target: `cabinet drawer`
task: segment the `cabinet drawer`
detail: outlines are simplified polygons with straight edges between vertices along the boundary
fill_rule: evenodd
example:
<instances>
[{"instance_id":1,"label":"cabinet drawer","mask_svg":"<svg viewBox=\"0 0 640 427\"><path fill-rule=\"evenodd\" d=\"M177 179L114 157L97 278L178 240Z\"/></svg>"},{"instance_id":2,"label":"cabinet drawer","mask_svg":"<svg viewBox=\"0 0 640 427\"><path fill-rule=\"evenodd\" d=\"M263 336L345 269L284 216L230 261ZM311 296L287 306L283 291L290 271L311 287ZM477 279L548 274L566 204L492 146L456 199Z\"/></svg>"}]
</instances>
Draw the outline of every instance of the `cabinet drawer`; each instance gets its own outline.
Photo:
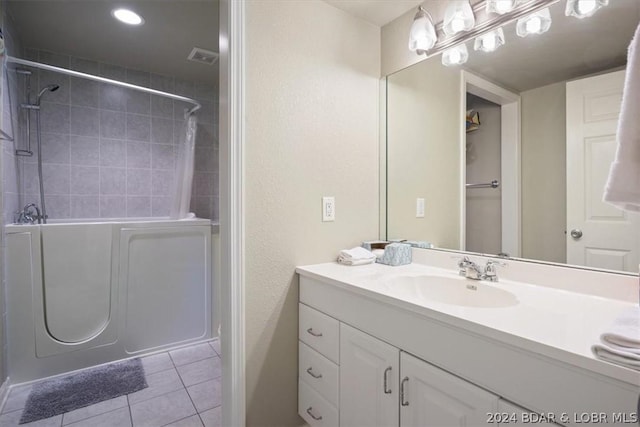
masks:
<instances>
[{"instance_id":1,"label":"cabinet drawer","mask_svg":"<svg viewBox=\"0 0 640 427\"><path fill-rule=\"evenodd\" d=\"M339 363L339 322L336 320L322 313L303 304L299 304L299 339L335 363Z\"/></svg>"},{"instance_id":2,"label":"cabinet drawer","mask_svg":"<svg viewBox=\"0 0 640 427\"><path fill-rule=\"evenodd\" d=\"M299 388L298 407L299 415L312 427L318 427L322 426L329 427L335 427L339 426L337 409L315 391L303 381L299 381Z\"/></svg>"},{"instance_id":3,"label":"cabinet drawer","mask_svg":"<svg viewBox=\"0 0 640 427\"><path fill-rule=\"evenodd\" d=\"M337 406L338 402L338 393L339 381L338 366L299 340L299 378L304 382L310 386L332 404Z\"/></svg>"}]
</instances>

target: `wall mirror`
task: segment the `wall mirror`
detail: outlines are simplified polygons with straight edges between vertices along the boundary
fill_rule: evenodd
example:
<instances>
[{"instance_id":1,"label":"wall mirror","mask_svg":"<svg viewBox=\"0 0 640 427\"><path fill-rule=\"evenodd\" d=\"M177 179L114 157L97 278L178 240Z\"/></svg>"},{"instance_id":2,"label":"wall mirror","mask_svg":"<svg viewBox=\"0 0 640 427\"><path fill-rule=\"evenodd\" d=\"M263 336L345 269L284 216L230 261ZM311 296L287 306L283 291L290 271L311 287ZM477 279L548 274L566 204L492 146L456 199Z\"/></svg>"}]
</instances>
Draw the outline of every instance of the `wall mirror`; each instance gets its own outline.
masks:
<instances>
[{"instance_id":1,"label":"wall mirror","mask_svg":"<svg viewBox=\"0 0 640 427\"><path fill-rule=\"evenodd\" d=\"M438 248L474 252L632 273L638 273L640 245L640 215L621 211L601 201L604 187L615 152L615 136L623 87L627 48L640 19L640 3L630 0L613 1L590 18L580 19L564 16L565 1L551 5L552 25L548 32L523 38L516 35L515 22L504 27L506 45L491 53L473 51L473 41L467 42L470 60L461 67L444 67L439 54L386 77L386 135L386 203L381 217L386 218L386 237L430 241ZM467 129L467 115L473 124Z\"/></svg>"}]
</instances>

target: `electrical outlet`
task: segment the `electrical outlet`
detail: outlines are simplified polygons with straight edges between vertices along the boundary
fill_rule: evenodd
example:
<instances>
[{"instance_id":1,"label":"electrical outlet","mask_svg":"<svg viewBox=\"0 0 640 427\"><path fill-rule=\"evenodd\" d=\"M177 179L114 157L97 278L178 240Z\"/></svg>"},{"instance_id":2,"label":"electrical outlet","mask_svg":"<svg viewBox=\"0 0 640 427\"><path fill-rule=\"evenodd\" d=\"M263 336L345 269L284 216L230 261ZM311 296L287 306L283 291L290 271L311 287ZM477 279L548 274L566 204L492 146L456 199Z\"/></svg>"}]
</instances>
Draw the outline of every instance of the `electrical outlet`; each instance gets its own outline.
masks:
<instances>
[{"instance_id":1,"label":"electrical outlet","mask_svg":"<svg viewBox=\"0 0 640 427\"><path fill-rule=\"evenodd\" d=\"M419 218L424 218L425 216L425 199L423 198L417 198L416 201L416 217Z\"/></svg>"},{"instance_id":2,"label":"electrical outlet","mask_svg":"<svg viewBox=\"0 0 640 427\"><path fill-rule=\"evenodd\" d=\"M335 221L335 197L322 197L322 221L325 222Z\"/></svg>"}]
</instances>

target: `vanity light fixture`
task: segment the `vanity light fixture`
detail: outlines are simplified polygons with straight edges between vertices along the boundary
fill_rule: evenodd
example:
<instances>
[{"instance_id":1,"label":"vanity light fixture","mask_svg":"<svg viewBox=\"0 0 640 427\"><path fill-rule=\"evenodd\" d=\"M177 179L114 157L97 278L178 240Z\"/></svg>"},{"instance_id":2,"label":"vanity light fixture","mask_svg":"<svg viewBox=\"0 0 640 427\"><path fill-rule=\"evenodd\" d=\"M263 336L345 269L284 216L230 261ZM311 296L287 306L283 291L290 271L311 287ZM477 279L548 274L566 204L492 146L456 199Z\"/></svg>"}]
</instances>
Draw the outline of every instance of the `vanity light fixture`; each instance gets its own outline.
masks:
<instances>
[{"instance_id":1,"label":"vanity light fixture","mask_svg":"<svg viewBox=\"0 0 640 427\"><path fill-rule=\"evenodd\" d=\"M505 44L504 26L516 21L516 31L519 37L525 37L531 34L542 34L550 29L551 21L550 6L563 0L483 0L475 1L473 7L470 0L449 0L442 20L435 25L432 17L424 7L420 6L412 24L409 43L409 49L419 55L433 56L446 53L447 58L442 57L443 65L459 65L468 59L468 52L462 55L466 47L462 47L458 50L453 49L475 38L473 47L475 51L492 52ZM609 0L566 0L565 15L581 18L591 16L601 8L609 4Z\"/></svg>"},{"instance_id":2,"label":"vanity light fixture","mask_svg":"<svg viewBox=\"0 0 640 427\"><path fill-rule=\"evenodd\" d=\"M421 7L419 7L410 30L409 45L409 49L418 53L419 54L424 53L433 47L437 41L436 31L431 16L427 11Z\"/></svg>"},{"instance_id":3,"label":"vanity light fixture","mask_svg":"<svg viewBox=\"0 0 640 427\"><path fill-rule=\"evenodd\" d=\"M138 14L131 10L124 8L119 8L111 11L111 15L119 21L129 25L135 26L140 25L144 23L144 19Z\"/></svg>"},{"instance_id":4,"label":"vanity light fixture","mask_svg":"<svg viewBox=\"0 0 640 427\"><path fill-rule=\"evenodd\" d=\"M514 9L519 0L487 0L486 5L486 13L496 13L501 15L509 12Z\"/></svg>"},{"instance_id":5,"label":"vanity light fixture","mask_svg":"<svg viewBox=\"0 0 640 427\"><path fill-rule=\"evenodd\" d=\"M467 62L469 56L467 48L465 44L461 44L442 52L442 64L446 66L458 66L463 64Z\"/></svg>"},{"instance_id":6,"label":"vanity light fixture","mask_svg":"<svg viewBox=\"0 0 640 427\"><path fill-rule=\"evenodd\" d=\"M549 8L547 8L536 12L526 17L522 18L517 21L516 30L517 35L521 37L525 37L532 34L541 34L549 30L552 21Z\"/></svg>"},{"instance_id":7,"label":"vanity light fixture","mask_svg":"<svg viewBox=\"0 0 640 427\"><path fill-rule=\"evenodd\" d=\"M594 14L601 8L608 5L609 0L567 0L565 12L565 16L573 16L577 18L581 19L592 16Z\"/></svg>"},{"instance_id":8,"label":"vanity light fixture","mask_svg":"<svg viewBox=\"0 0 640 427\"><path fill-rule=\"evenodd\" d=\"M469 0L456 0L450 2L445 11L443 27L443 31L447 36L451 36L463 31L469 31L475 26L475 17L472 9Z\"/></svg>"},{"instance_id":9,"label":"vanity light fixture","mask_svg":"<svg viewBox=\"0 0 640 427\"><path fill-rule=\"evenodd\" d=\"M501 46L505 44L504 32L501 26L497 29L482 35L476 38L474 42L474 50L478 51L489 52L493 52Z\"/></svg>"}]
</instances>

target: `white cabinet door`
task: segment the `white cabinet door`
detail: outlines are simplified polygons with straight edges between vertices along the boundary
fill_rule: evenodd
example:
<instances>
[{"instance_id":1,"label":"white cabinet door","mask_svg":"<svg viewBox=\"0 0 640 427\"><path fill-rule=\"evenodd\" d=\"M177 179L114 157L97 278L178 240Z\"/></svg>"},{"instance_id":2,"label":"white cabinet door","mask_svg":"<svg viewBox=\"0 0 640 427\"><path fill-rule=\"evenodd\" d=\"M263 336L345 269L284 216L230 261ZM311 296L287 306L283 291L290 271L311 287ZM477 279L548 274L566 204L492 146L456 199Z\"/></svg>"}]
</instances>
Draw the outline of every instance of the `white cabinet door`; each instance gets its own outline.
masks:
<instances>
[{"instance_id":1,"label":"white cabinet door","mask_svg":"<svg viewBox=\"0 0 640 427\"><path fill-rule=\"evenodd\" d=\"M637 272L640 258L640 214L625 212L602 201L603 194L610 167L616 152L616 134L624 84L624 70L578 80L567 83L567 217L567 263L571 264L622 271Z\"/></svg>"},{"instance_id":2,"label":"white cabinet door","mask_svg":"<svg viewBox=\"0 0 640 427\"><path fill-rule=\"evenodd\" d=\"M498 397L451 374L406 353L401 352L401 404L400 425L404 427L484 426L491 424L487 422L489 415L497 410L498 402Z\"/></svg>"},{"instance_id":3,"label":"white cabinet door","mask_svg":"<svg viewBox=\"0 0 640 427\"><path fill-rule=\"evenodd\" d=\"M341 427L390 427L397 426L399 422L398 391L399 359L399 350L392 346L351 327L341 323L340 328L340 406L339 415Z\"/></svg>"}]
</instances>

